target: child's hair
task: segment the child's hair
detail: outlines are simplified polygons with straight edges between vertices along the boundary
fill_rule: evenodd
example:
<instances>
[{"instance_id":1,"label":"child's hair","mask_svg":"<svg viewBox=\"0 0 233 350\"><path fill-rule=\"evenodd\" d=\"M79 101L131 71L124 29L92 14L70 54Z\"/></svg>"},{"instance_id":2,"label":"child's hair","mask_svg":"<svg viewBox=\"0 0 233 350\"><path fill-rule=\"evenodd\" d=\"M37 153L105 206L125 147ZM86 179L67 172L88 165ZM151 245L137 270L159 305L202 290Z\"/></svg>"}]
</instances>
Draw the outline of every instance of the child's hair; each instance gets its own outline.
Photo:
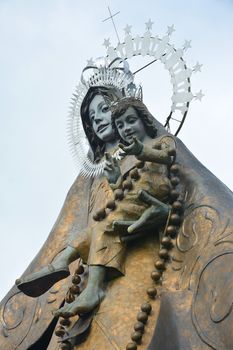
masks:
<instances>
[{"instance_id":1,"label":"child's hair","mask_svg":"<svg viewBox=\"0 0 233 350\"><path fill-rule=\"evenodd\" d=\"M105 142L98 138L93 129L89 116L89 107L91 102L96 95L102 95L106 101L110 106L110 102L116 101L119 97L119 93L112 88L104 87L91 87L88 91L82 103L81 108L81 115L83 127L93 153L94 157L94 161L98 162L104 154L105 150ZM116 132L116 137L119 137L117 133ZM115 131L115 126L114 129Z\"/></svg>"},{"instance_id":2,"label":"child's hair","mask_svg":"<svg viewBox=\"0 0 233 350\"><path fill-rule=\"evenodd\" d=\"M115 124L115 120L125 113L129 107L130 107L134 108L138 115L144 125L147 135L151 137L151 138L155 138L157 134L157 130L154 117L151 114L148 110L144 103L139 100L132 97L128 97L130 98L125 98L121 99L118 103L114 104L111 109L112 111L112 119L113 127L116 128Z\"/></svg>"}]
</instances>

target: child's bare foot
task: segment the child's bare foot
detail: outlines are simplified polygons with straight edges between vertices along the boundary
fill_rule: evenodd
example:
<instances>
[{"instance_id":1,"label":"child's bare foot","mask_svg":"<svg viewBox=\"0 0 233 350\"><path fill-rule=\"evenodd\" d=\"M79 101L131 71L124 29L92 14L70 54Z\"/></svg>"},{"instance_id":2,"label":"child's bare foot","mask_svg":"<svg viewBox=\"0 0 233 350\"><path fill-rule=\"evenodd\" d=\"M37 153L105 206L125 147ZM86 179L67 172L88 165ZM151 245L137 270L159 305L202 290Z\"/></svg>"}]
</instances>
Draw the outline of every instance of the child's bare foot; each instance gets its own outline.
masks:
<instances>
[{"instance_id":1,"label":"child's bare foot","mask_svg":"<svg viewBox=\"0 0 233 350\"><path fill-rule=\"evenodd\" d=\"M70 304L66 305L54 312L54 316L58 317L62 316L63 317L70 317L79 314L85 314L90 312L98 306L102 300L104 296L104 293L102 289L93 288L87 286L86 288L75 301Z\"/></svg>"}]
</instances>

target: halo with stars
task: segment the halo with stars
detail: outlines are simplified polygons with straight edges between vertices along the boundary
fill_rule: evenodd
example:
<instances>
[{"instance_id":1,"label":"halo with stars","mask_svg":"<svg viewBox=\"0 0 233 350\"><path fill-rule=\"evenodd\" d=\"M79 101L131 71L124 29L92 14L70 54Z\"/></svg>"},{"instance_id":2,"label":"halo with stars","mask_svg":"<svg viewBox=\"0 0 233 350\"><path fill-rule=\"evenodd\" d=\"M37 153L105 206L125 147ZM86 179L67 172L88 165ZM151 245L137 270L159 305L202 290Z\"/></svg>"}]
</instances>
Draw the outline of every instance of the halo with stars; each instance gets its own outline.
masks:
<instances>
[{"instance_id":1,"label":"halo with stars","mask_svg":"<svg viewBox=\"0 0 233 350\"><path fill-rule=\"evenodd\" d=\"M182 48L175 48L170 42L170 37L175 30L174 25L168 26L166 34L162 38L152 35L151 31L152 29L153 23L150 18L145 24L146 26L146 30L143 36L133 36L131 33L132 26L127 24L124 30L125 32L125 37L123 42L119 42L115 47L110 43L110 39L105 39L103 44L106 49L107 56L111 61L116 57L120 57L123 59L130 60L137 56L148 56L153 59L152 63L159 61L163 64L165 69L169 71L173 93L171 99L171 110L169 114L165 119L164 125L168 131L177 136L183 125L186 118L190 103L194 99L201 100L204 95L201 90L195 94L192 93L191 88L191 82L190 80L192 73L201 72L202 65L198 61L192 69L187 67L186 63L183 57L184 53L191 47L191 40L185 40Z\"/></svg>"}]
</instances>

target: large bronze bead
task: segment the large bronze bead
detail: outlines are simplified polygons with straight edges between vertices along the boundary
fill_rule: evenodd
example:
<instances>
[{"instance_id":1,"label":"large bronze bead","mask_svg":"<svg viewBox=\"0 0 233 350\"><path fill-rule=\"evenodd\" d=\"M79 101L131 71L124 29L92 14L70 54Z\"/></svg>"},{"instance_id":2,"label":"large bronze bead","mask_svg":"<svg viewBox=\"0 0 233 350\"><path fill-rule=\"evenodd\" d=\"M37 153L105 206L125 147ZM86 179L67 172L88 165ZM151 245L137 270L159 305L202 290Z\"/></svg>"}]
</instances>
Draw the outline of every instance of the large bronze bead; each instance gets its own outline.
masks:
<instances>
[{"instance_id":1,"label":"large bronze bead","mask_svg":"<svg viewBox=\"0 0 233 350\"><path fill-rule=\"evenodd\" d=\"M180 181L178 177L172 177L170 181L172 182L170 183L174 186L177 186L178 185Z\"/></svg>"},{"instance_id":2,"label":"large bronze bead","mask_svg":"<svg viewBox=\"0 0 233 350\"><path fill-rule=\"evenodd\" d=\"M114 200L109 200L106 205L107 208L111 210L114 210L116 208L116 204Z\"/></svg>"},{"instance_id":3,"label":"large bronze bead","mask_svg":"<svg viewBox=\"0 0 233 350\"><path fill-rule=\"evenodd\" d=\"M163 259L168 259L169 257L169 253L167 249L161 249L159 252L159 257Z\"/></svg>"},{"instance_id":4,"label":"large bronze bead","mask_svg":"<svg viewBox=\"0 0 233 350\"><path fill-rule=\"evenodd\" d=\"M183 208L183 204L179 201L175 201L174 203L173 201L172 207L173 211L182 212Z\"/></svg>"},{"instance_id":5,"label":"large bronze bead","mask_svg":"<svg viewBox=\"0 0 233 350\"><path fill-rule=\"evenodd\" d=\"M79 294L80 293L80 289L78 285L72 285L70 288L70 292L73 294Z\"/></svg>"},{"instance_id":6,"label":"large bronze bead","mask_svg":"<svg viewBox=\"0 0 233 350\"><path fill-rule=\"evenodd\" d=\"M83 265L79 265L79 267L75 270L75 274L76 274L80 275L84 273L84 266Z\"/></svg>"},{"instance_id":7,"label":"large bronze bead","mask_svg":"<svg viewBox=\"0 0 233 350\"><path fill-rule=\"evenodd\" d=\"M64 327L60 326L59 325L55 331L55 335L59 337L63 337L65 335L65 331Z\"/></svg>"},{"instance_id":8,"label":"large bronze bead","mask_svg":"<svg viewBox=\"0 0 233 350\"><path fill-rule=\"evenodd\" d=\"M71 322L69 319L65 318L61 318L60 320L60 324L63 326L68 326L72 323Z\"/></svg>"},{"instance_id":9,"label":"large bronze bead","mask_svg":"<svg viewBox=\"0 0 233 350\"><path fill-rule=\"evenodd\" d=\"M154 298L155 298L157 294L157 289L155 287L151 287L147 289L147 293L149 297L153 299Z\"/></svg>"},{"instance_id":10,"label":"large bronze bead","mask_svg":"<svg viewBox=\"0 0 233 350\"><path fill-rule=\"evenodd\" d=\"M170 222L175 225L179 225L181 223L181 219L179 215L174 213L175 214L171 214L170 218Z\"/></svg>"},{"instance_id":11,"label":"large bronze bead","mask_svg":"<svg viewBox=\"0 0 233 350\"><path fill-rule=\"evenodd\" d=\"M142 337L142 333L139 331L134 331L133 333L132 331L131 338L131 339L137 343L140 343Z\"/></svg>"},{"instance_id":12,"label":"large bronze bead","mask_svg":"<svg viewBox=\"0 0 233 350\"><path fill-rule=\"evenodd\" d=\"M145 327L144 323L138 321L138 323L137 321L134 325L134 330L136 331L140 331L142 334L144 331L144 327Z\"/></svg>"},{"instance_id":13,"label":"large bronze bead","mask_svg":"<svg viewBox=\"0 0 233 350\"><path fill-rule=\"evenodd\" d=\"M160 271L164 271L166 268L164 261L160 260L157 260L155 263L156 270L157 269Z\"/></svg>"},{"instance_id":14,"label":"large bronze bead","mask_svg":"<svg viewBox=\"0 0 233 350\"><path fill-rule=\"evenodd\" d=\"M133 169L132 169L129 174L132 179L137 180L140 178L140 175L137 168Z\"/></svg>"},{"instance_id":15,"label":"large bronze bead","mask_svg":"<svg viewBox=\"0 0 233 350\"><path fill-rule=\"evenodd\" d=\"M125 190L131 190L133 188L133 184L131 180L130 179L126 179L128 180L123 181L122 188Z\"/></svg>"},{"instance_id":16,"label":"large bronze bead","mask_svg":"<svg viewBox=\"0 0 233 350\"><path fill-rule=\"evenodd\" d=\"M79 275L75 274L72 278L72 283L76 285L80 283L81 281L81 277Z\"/></svg>"},{"instance_id":17,"label":"large bronze bead","mask_svg":"<svg viewBox=\"0 0 233 350\"><path fill-rule=\"evenodd\" d=\"M146 312L140 311L137 316L137 320L140 322L144 323L145 324L147 322L148 318L148 316Z\"/></svg>"},{"instance_id":18,"label":"large bronze bead","mask_svg":"<svg viewBox=\"0 0 233 350\"><path fill-rule=\"evenodd\" d=\"M152 307L150 303L148 302L146 302L142 304L141 307L141 311L145 312L149 315L151 313Z\"/></svg>"},{"instance_id":19,"label":"large bronze bead","mask_svg":"<svg viewBox=\"0 0 233 350\"><path fill-rule=\"evenodd\" d=\"M124 197L124 192L120 189L116 189L114 192L115 199L118 200L122 200Z\"/></svg>"},{"instance_id":20,"label":"large bronze bead","mask_svg":"<svg viewBox=\"0 0 233 350\"><path fill-rule=\"evenodd\" d=\"M171 249L173 246L173 244L170 238L166 236L162 238L161 243L163 246L164 247L168 249Z\"/></svg>"},{"instance_id":21,"label":"large bronze bead","mask_svg":"<svg viewBox=\"0 0 233 350\"><path fill-rule=\"evenodd\" d=\"M103 209L99 209L93 216L93 219L96 221L100 221L104 219L106 217L106 213L105 208L101 208Z\"/></svg>"},{"instance_id":22,"label":"large bronze bead","mask_svg":"<svg viewBox=\"0 0 233 350\"><path fill-rule=\"evenodd\" d=\"M60 346L60 349L63 350L71 350L72 347L71 346L70 342L66 341L68 342L62 342Z\"/></svg>"},{"instance_id":23,"label":"large bronze bead","mask_svg":"<svg viewBox=\"0 0 233 350\"><path fill-rule=\"evenodd\" d=\"M173 189L172 189L170 193L170 195L173 200L177 200L180 194L177 190Z\"/></svg>"},{"instance_id":24,"label":"large bronze bead","mask_svg":"<svg viewBox=\"0 0 233 350\"><path fill-rule=\"evenodd\" d=\"M177 164L173 164L170 169L171 173L176 174L178 174L180 170L180 166Z\"/></svg>"},{"instance_id":25,"label":"large bronze bead","mask_svg":"<svg viewBox=\"0 0 233 350\"><path fill-rule=\"evenodd\" d=\"M173 238L176 236L177 232L177 228L175 226L171 225L169 225L166 230L166 233L172 237Z\"/></svg>"},{"instance_id":26,"label":"large bronze bead","mask_svg":"<svg viewBox=\"0 0 233 350\"><path fill-rule=\"evenodd\" d=\"M67 295L66 293L65 301L70 304L71 303L75 300L75 298L74 294L70 293L70 291L68 291Z\"/></svg>"},{"instance_id":27,"label":"large bronze bead","mask_svg":"<svg viewBox=\"0 0 233 350\"><path fill-rule=\"evenodd\" d=\"M127 344L126 349L127 350L137 350L137 344L135 342L131 342Z\"/></svg>"},{"instance_id":28,"label":"large bronze bead","mask_svg":"<svg viewBox=\"0 0 233 350\"><path fill-rule=\"evenodd\" d=\"M160 271L152 271L151 276L152 279L156 282L160 280L161 276L162 276Z\"/></svg>"},{"instance_id":29,"label":"large bronze bead","mask_svg":"<svg viewBox=\"0 0 233 350\"><path fill-rule=\"evenodd\" d=\"M173 148L168 150L168 155L171 156L175 156L176 154L176 149Z\"/></svg>"},{"instance_id":30,"label":"large bronze bead","mask_svg":"<svg viewBox=\"0 0 233 350\"><path fill-rule=\"evenodd\" d=\"M99 221L100 219L97 213L96 212L93 216L93 220L95 221Z\"/></svg>"},{"instance_id":31,"label":"large bronze bead","mask_svg":"<svg viewBox=\"0 0 233 350\"><path fill-rule=\"evenodd\" d=\"M106 213L105 208L101 208L101 209L97 211L97 215L99 216L100 220L104 219L106 217Z\"/></svg>"},{"instance_id":32,"label":"large bronze bead","mask_svg":"<svg viewBox=\"0 0 233 350\"><path fill-rule=\"evenodd\" d=\"M136 163L136 167L139 169L142 169L144 167L145 163L144 161L140 161Z\"/></svg>"}]
</instances>

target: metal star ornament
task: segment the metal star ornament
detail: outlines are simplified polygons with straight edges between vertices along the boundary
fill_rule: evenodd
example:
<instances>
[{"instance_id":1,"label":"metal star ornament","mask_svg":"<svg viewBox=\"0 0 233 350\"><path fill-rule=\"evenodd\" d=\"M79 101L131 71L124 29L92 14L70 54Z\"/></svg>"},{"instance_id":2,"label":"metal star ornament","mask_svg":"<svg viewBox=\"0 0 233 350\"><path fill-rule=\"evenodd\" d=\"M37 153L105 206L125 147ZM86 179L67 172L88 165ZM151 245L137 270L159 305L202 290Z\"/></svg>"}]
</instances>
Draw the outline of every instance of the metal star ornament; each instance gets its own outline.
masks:
<instances>
[{"instance_id":1,"label":"metal star ornament","mask_svg":"<svg viewBox=\"0 0 233 350\"><path fill-rule=\"evenodd\" d=\"M167 29L167 34L170 36L174 31L175 33L175 30L174 25L170 25L172 26L168 26Z\"/></svg>"},{"instance_id":2,"label":"metal star ornament","mask_svg":"<svg viewBox=\"0 0 233 350\"><path fill-rule=\"evenodd\" d=\"M93 58L89 58L91 59L87 60L87 66L93 66L94 64Z\"/></svg>"},{"instance_id":3,"label":"metal star ornament","mask_svg":"<svg viewBox=\"0 0 233 350\"><path fill-rule=\"evenodd\" d=\"M131 30L132 26L127 24L125 28L124 27L125 34L130 34L131 32Z\"/></svg>"},{"instance_id":4,"label":"metal star ornament","mask_svg":"<svg viewBox=\"0 0 233 350\"><path fill-rule=\"evenodd\" d=\"M183 47L184 50L188 50L187 49L191 48L191 40L185 40Z\"/></svg>"},{"instance_id":5,"label":"metal star ornament","mask_svg":"<svg viewBox=\"0 0 233 350\"><path fill-rule=\"evenodd\" d=\"M146 24L146 28L147 30L151 30L152 29L152 25L155 23L150 20L152 19L149 19L148 22L144 23Z\"/></svg>"},{"instance_id":6,"label":"metal star ornament","mask_svg":"<svg viewBox=\"0 0 233 350\"><path fill-rule=\"evenodd\" d=\"M201 67L202 69L203 64L200 64L198 61L193 68L193 72L196 73L197 72L201 72Z\"/></svg>"},{"instance_id":7,"label":"metal star ornament","mask_svg":"<svg viewBox=\"0 0 233 350\"><path fill-rule=\"evenodd\" d=\"M203 91L201 89L198 93L197 92L195 96L194 96L197 101L198 99L200 102L205 95L201 92Z\"/></svg>"},{"instance_id":8,"label":"metal star ornament","mask_svg":"<svg viewBox=\"0 0 233 350\"><path fill-rule=\"evenodd\" d=\"M104 39L103 47L104 45L107 49L110 45L110 39L108 38L109 39Z\"/></svg>"}]
</instances>

